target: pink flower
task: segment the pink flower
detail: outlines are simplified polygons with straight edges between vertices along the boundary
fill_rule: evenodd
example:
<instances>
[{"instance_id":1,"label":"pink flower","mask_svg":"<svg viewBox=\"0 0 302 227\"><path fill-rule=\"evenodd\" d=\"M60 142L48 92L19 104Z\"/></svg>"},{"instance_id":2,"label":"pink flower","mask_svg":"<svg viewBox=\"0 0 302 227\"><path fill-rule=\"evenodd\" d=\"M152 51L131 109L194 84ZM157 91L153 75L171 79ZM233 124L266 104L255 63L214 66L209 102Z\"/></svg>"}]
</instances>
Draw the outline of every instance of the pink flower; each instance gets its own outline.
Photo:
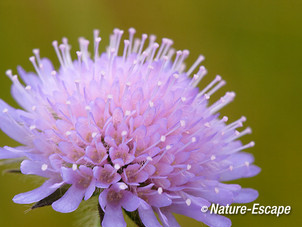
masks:
<instances>
[{"instance_id":1,"label":"pink flower","mask_svg":"<svg viewBox=\"0 0 302 227\"><path fill-rule=\"evenodd\" d=\"M70 47L66 39L58 46L57 41L52 42L62 67L56 72L48 59L40 58L39 51L34 49L35 57L30 58L37 73L27 73L20 67L18 71L25 85L8 69L7 74L13 83L12 90L13 96L23 109L16 109L1 101L1 129L12 138L23 145L15 148L7 147L1 148L0 159L22 158L21 173L42 176L48 179L41 187L14 197L16 203L36 203L33 208L51 204L55 210L63 213L75 211L83 199L87 200L94 195L99 195L100 210L104 213L103 226L126 226L121 210L138 213L142 223L146 226L178 226L172 213L187 215L210 226L231 226L231 221L225 217L201 212L201 207L217 203L224 205L236 202L243 203L250 202L257 198L258 192L252 189L242 189L240 185L221 183L244 177L251 177L259 173L260 169L252 164L254 160L252 154L241 152L245 149L253 146L254 142L244 145L237 139L252 131L248 128L240 132L236 130L245 121L245 117L226 125L227 117L219 118L218 111L233 100L235 93L230 91L211 105L208 101L211 95L226 83L218 76L200 91L197 86L207 72L203 66L198 67L205 57L200 56L187 71L184 62L189 54L189 50L175 51L171 47L173 42L169 39L162 39L161 46L155 42L155 36L150 36L147 44L147 35L143 34L141 39L134 39L135 31L132 27L129 31L129 39L124 41L124 48L119 48L123 31L116 28L110 38L110 44L106 52L99 56L98 49L101 39L96 30L94 34L94 51L90 58L88 50L89 40L80 37L80 49L77 53L78 59L73 62L70 55ZM58 196L57 190L65 191L64 196ZM157 220L154 212L158 213L161 223Z\"/></svg>"}]
</instances>

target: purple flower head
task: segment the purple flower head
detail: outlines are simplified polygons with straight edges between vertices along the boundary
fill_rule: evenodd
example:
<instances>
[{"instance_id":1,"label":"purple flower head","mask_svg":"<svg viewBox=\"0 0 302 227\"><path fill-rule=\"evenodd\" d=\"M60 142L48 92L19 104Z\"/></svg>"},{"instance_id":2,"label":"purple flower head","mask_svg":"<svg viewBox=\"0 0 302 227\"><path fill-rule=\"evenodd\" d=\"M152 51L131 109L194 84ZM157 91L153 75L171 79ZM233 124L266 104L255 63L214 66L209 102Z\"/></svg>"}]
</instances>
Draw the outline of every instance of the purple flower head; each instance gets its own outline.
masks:
<instances>
[{"instance_id":1,"label":"purple flower head","mask_svg":"<svg viewBox=\"0 0 302 227\"><path fill-rule=\"evenodd\" d=\"M190 68L186 69L184 62L189 54L189 50L175 51L171 48L172 40L164 38L159 46L152 34L147 42L147 35L143 34L141 39L134 39L135 31L132 27L129 31L129 38L121 42L123 31L116 28L110 38L110 43L106 52L99 55L98 49L101 39L97 30L94 34L93 54L89 55L88 48L89 41L83 38L79 38L80 48L77 52L77 60L72 60L68 40L64 37L60 45L54 40L53 45L61 66L56 72L49 59L41 58L38 49L33 50L35 56L30 58L36 73L27 73L19 66L18 71L23 83L9 69L6 74L12 81L12 95L23 109L16 109L0 100L0 123L2 131L22 145L14 148L6 146L0 150L0 159L22 159L21 173L40 176L48 178L42 186L32 191L16 195L13 200L21 204L35 203L34 207L39 207L42 200L59 212L71 212L77 209L82 200L86 200L93 196L99 196L99 209L103 212L102 227L126 226L123 216L123 210L128 214L136 212L144 226L178 226L173 213L186 215L210 226L231 226L230 220L222 216L202 212L200 208L215 203L223 205L235 203L246 203L255 200L258 195L257 191L243 188L236 184L227 184L222 182L253 176L259 173L260 168L252 164L254 160L251 154L242 151L255 145L253 142L243 145L238 138L251 132L250 128L240 131L236 131L247 120L243 117L234 122L227 124L228 117L219 117L218 111L233 100L235 92L228 92L218 100L210 104L208 99L226 83L219 75L199 91L197 86L207 72L203 65L198 68L204 57L200 56ZM58 196L58 190L65 193ZM161 222L156 219L156 212Z\"/></svg>"}]
</instances>

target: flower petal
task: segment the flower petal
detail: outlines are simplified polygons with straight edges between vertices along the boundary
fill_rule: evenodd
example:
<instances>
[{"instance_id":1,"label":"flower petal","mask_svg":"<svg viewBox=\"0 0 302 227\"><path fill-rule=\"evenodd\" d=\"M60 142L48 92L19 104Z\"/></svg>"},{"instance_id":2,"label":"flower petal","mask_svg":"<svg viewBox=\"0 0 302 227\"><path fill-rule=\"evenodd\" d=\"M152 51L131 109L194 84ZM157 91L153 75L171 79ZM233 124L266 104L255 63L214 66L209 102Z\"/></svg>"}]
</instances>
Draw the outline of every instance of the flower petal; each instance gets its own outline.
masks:
<instances>
[{"instance_id":1,"label":"flower petal","mask_svg":"<svg viewBox=\"0 0 302 227\"><path fill-rule=\"evenodd\" d=\"M234 202L237 203L248 203L253 201L256 200L259 194L258 191L257 191L253 189L247 188L243 188L245 189L241 189L238 195L234 198Z\"/></svg>"},{"instance_id":2,"label":"flower petal","mask_svg":"<svg viewBox=\"0 0 302 227\"><path fill-rule=\"evenodd\" d=\"M137 209L139 205L139 198L132 193L128 191L123 191L123 198L122 205L125 210L126 208L126 210L131 212Z\"/></svg>"},{"instance_id":3,"label":"flower petal","mask_svg":"<svg viewBox=\"0 0 302 227\"><path fill-rule=\"evenodd\" d=\"M51 179L46 181L45 181L43 185L31 191L19 194L14 197L13 200L15 203L24 204L28 204L32 203L37 202L53 193L55 191L61 186L59 185L55 186L56 182L57 183L59 182L53 179Z\"/></svg>"},{"instance_id":4,"label":"flower petal","mask_svg":"<svg viewBox=\"0 0 302 227\"><path fill-rule=\"evenodd\" d=\"M193 204L190 205L190 206L178 204L175 204L168 208L162 208L162 211L166 209L172 212L190 217L198 221L200 221L211 227L227 227L231 226L231 220L223 216L214 214L210 214L209 211L205 213L201 212L200 207Z\"/></svg>"},{"instance_id":5,"label":"flower petal","mask_svg":"<svg viewBox=\"0 0 302 227\"><path fill-rule=\"evenodd\" d=\"M53 209L59 212L63 213L67 213L72 212L77 209L83 198L85 193L85 190L79 189L76 186L72 185L68 190L63 196L63 197L52 204Z\"/></svg>"},{"instance_id":6,"label":"flower petal","mask_svg":"<svg viewBox=\"0 0 302 227\"><path fill-rule=\"evenodd\" d=\"M147 209L144 209L141 205L138 209L139 215L143 223L146 227L162 227L162 226L158 221L154 212L150 206L149 205Z\"/></svg>"},{"instance_id":7,"label":"flower petal","mask_svg":"<svg viewBox=\"0 0 302 227\"><path fill-rule=\"evenodd\" d=\"M108 204L106 207L105 211L105 215L102 224L103 227L126 227L126 223L124 219L123 214L121 207L117 207L111 206Z\"/></svg>"}]
</instances>

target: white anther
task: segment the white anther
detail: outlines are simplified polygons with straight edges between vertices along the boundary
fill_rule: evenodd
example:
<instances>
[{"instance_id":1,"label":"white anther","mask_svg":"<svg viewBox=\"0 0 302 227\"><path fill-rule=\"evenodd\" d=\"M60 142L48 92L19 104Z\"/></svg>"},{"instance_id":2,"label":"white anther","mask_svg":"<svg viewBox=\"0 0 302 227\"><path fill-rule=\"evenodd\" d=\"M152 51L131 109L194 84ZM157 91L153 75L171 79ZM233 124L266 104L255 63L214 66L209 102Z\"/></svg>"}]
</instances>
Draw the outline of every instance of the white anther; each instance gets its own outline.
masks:
<instances>
[{"instance_id":1,"label":"white anther","mask_svg":"<svg viewBox=\"0 0 302 227\"><path fill-rule=\"evenodd\" d=\"M232 171L234 167L231 165L229 167L230 172L231 171Z\"/></svg>"},{"instance_id":2,"label":"white anther","mask_svg":"<svg viewBox=\"0 0 302 227\"><path fill-rule=\"evenodd\" d=\"M71 135L71 132L70 131L66 131L65 134L67 136Z\"/></svg>"},{"instance_id":3,"label":"white anther","mask_svg":"<svg viewBox=\"0 0 302 227\"><path fill-rule=\"evenodd\" d=\"M118 164L115 164L114 167L117 171L118 170L122 167Z\"/></svg>"},{"instance_id":4,"label":"white anther","mask_svg":"<svg viewBox=\"0 0 302 227\"><path fill-rule=\"evenodd\" d=\"M152 161L154 159L150 156L148 156L147 159L148 161Z\"/></svg>"},{"instance_id":5,"label":"white anther","mask_svg":"<svg viewBox=\"0 0 302 227\"><path fill-rule=\"evenodd\" d=\"M125 116L129 116L131 113L131 111L127 110L125 112Z\"/></svg>"},{"instance_id":6,"label":"white anther","mask_svg":"<svg viewBox=\"0 0 302 227\"><path fill-rule=\"evenodd\" d=\"M173 73L173 77L176 79L180 78L179 77L179 74L175 73L174 75Z\"/></svg>"},{"instance_id":7,"label":"white anther","mask_svg":"<svg viewBox=\"0 0 302 227\"><path fill-rule=\"evenodd\" d=\"M96 137L98 133L97 132L93 132L91 136L93 137L91 138L95 138Z\"/></svg>"},{"instance_id":8,"label":"white anther","mask_svg":"<svg viewBox=\"0 0 302 227\"><path fill-rule=\"evenodd\" d=\"M250 164L247 160L245 163L245 166L249 167Z\"/></svg>"},{"instance_id":9,"label":"white anther","mask_svg":"<svg viewBox=\"0 0 302 227\"><path fill-rule=\"evenodd\" d=\"M214 189L216 194L220 193L219 192L219 188L215 187Z\"/></svg>"},{"instance_id":10,"label":"white anther","mask_svg":"<svg viewBox=\"0 0 302 227\"><path fill-rule=\"evenodd\" d=\"M185 127L186 123L184 120L180 120L180 123L181 127Z\"/></svg>"},{"instance_id":11,"label":"white anther","mask_svg":"<svg viewBox=\"0 0 302 227\"><path fill-rule=\"evenodd\" d=\"M181 101L184 102L187 100L186 97L181 97Z\"/></svg>"},{"instance_id":12,"label":"white anther","mask_svg":"<svg viewBox=\"0 0 302 227\"><path fill-rule=\"evenodd\" d=\"M157 85L160 86L162 85L162 82L160 81L158 81Z\"/></svg>"},{"instance_id":13,"label":"white anther","mask_svg":"<svg viewBox=\"0 0 302 227\"><path fill-rule=\"evenodd\" d=\"M69 101L70 100L66 101L66 105L70 105L72 103Z\"/></svg>"},{"instance_id":14,"label":"white anther","mask_svg":"<svg viewBox=\"0 0 302 227\"><path fill-rule=\"evenodd\" d=\"M208 94L204 94L205 99L208 99L206 100L210 99L210 96Z\"/></svg>"},{"instance_id":15,"label":"white anther","mask_svg":"<svg viewBox=\"0 0 302 227\"><path fill-rule=\"evenodd\" d=\"M75 171L77 170L77 164L73 164L72 166L72 170Z\"/></svg>"},{"instance_id":16,"label":"white anther","mask_svg":"<svg viewBox=\"0 0 302 227\"><path fill-rule=\"evenodd\" d=\"M251 147L255 146L255 142L253 141L252 140L249 144L250 148Z\"/></svg>"},{"instance_id":17,"label":"white anther","mask_svg":"<svg viewBox=\"0 0 302 227\"><path fill-rule=\"evenodd\" d=\"M204 125L205 127L210 128L210 123L208 122L207 121Z\"/></svg>"},{"instance_id":18,"label":"white anther","mask_svg":"<svg viewBox=\"0 0 302 227\"><path fill-rule=\"evenodd\" d=\"M13 70L9 69L6 71L6 75L10 77L12 76L12 71Z\"/></svg>"},{"instance_id":19,"label":"white anther","mask_svg":"<svg viewBox=\"0 0 302 227\"><path fill-rule=\"evenodd\" d=\"M214 155L213 154L210 158L212 161L216 159L216 156Z\"/></svg>"},{"instance_id":20,"label":"white anther","mask_svg":"<svg viewBox=\"0 0 302 227\"><path fill-rule=\"evenodd\" d=\"M165 142L166 138L166 136L162 135L164 136L161 136L160 140L161 142Z\"/></svg>"},{"instance_id":21,"label":"white anther","mask_svg":"<svg viewBox=\"0 0 302 227\"><path fill-rule=\"evenodd\" d=\"M25 88L25 90L31 90L31 86L29 85L28 84Z\"/></svg>"},{"instance_id":22,"label":"white anther","mask_svg":"<svg viewBox=\"0 0 302 227\"><path fill-rule=\"evenodd\" d=\"M56 76L57 72L56 71L52 71L51 74L52 76Z\"/></svg>"},{"instance_id":23,"label":"white anther","mask_svg":"<svg viewBox=\"0 0 302 227\"><path fill-rule=\"evenodd\" d=\"M187 166L187 170L190 170L192 166L189 164Z\"/></svg>"},{"instance_id":24,"label":"white anther","mask_svg":"<svg viewBox=\"0 0 302 227\"><path fill-rule=\"evenodd\" d=\"M37 127L35 125L31 125L29 128L31 130L33 130Z\"/></svg>"},{"instance_id":25,"label":"white anther","mask_svg":"<svg viewBox=\"0 0 302 227\"><path fill-rule=\"evenodd\" d=\"M191 205L191 199L186 199L186 201L185 201L188 207L189 206Z\"/></svg>"},{"instance_id":26,"label":"white anther","mask_svg":"<svg viewBox=\"0 0 302 227\"><path fill-rule=\"evenodd\" d=\"M46 171L48 167L48 165L47 164L43 164L41 167L42 172L43 171Z\"/></svg>"},{"instance_id":27,"label":"white anther","mask_svg":"<svg viewBox=\"0 0 302 227\"><path fill-rule=\"evenodd\" d=\"M225 122L229 121L228 120L228 117L226 116L225 116L221 119Z\"/></svg>"},{"instance_id":28,"label":"white anther","mask_svg":"<svg viewBox=\"0 0 302 227\"><path fill-rule=\"evenodd\" d=\"M108 94L107 98L110 99L114 98L113 97L113 95L112 94Z\"/></svg>"},{"instance_id":29,"label":"white anther","mask_svg":"<svg viewBox=\"0 0 302 227\"><path fill-rule=\"evenodd\" d=\"M149 106L152 107L154 106L154 103L151 101L149 101Z\"/></svg>"},{"instance_id":30,"label":"white anther","mask_svg":"<svg viewBox=\"0 0 302 227\"><path fill-rule=\"evenodd\" d=\"M124 190L128 188L128 186L124 183L119 183L119 188L122 190Z\"/></svg>"},{"instance_id":31,"label":"white anther","mask_svg":"<svg viewBox=\"0 0 302 227\"><path fill-rule=\"evenodd\" d=\"M157 191L158 191L158 194L162 194L163 192L163 188L161 187L159 187Z\"/></svg>"},{"instance_id":32,"label":"white anther","mask_svg":"<svg viewBox=\"0 0 302 227\"><path fill-rule=\"evenodd\" d=\"M7 107L6 109L5 107L2 112L5 113L9 112L8 111Z\"/></svg>"},{"instance_id":33,"label":"white anther","mask_svg":"<svg viewBox=\"0 0 302 227\"><path fill-rule=\"evenodd\" d=\"M127 130L126 132L125 130L121 132L121 136L126 136L127 134Z\"/></svg>"},{"instance_id":34,"label":"white anther","mask_svg":"<svg viewBox=\"0 0 302 227\"><path fill-rule=\"evenodd\" d=\"M171 145L167 145L166 147L166 151L167 150L171 149Z\"/></svg>"},{"instance_id":35,"label":"white anther","mask_svg":"<svg viewBox=\"0 0 302 227\"><path fill-rule=\"evenodd\" d=\"M196 141L196 137L192 137L191 141L193 142L191 143L195 143Z\"/></svg>"},{"instance_id":36,"label":"white anther","mask_svg":"<svg viewBox=\"0 0 302 227\"><path fill-rule=\"evenodd\" d=\"M85 110L90 111L91 109L91 107L89 106L85 106Z\"/></svg>"}]
</instances>

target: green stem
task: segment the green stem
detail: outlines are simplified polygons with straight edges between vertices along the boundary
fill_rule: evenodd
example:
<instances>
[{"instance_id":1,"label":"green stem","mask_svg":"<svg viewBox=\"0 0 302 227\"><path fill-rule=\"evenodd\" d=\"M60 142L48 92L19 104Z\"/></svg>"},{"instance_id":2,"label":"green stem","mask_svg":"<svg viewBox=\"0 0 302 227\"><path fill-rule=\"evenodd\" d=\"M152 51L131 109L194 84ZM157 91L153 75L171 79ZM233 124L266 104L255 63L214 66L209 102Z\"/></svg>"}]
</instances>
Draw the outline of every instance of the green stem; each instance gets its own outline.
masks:
<instances>
[{"instance_id":1,"label":"green stem","mask_svg":"<svg viewBox=\"0 0 302 227\"><path fill-rule=\"evenodd\" d=\"M105 215L103 210L100 205L98 201L98 209L100 221L100 226L102 226L102 223L104 216Z\"/></svg>"},{"instance_id":2,"label":"green stem","mask_svg":"<svg viewBox=\"0 0 302 227\"><path fill-rule=\"evenodd\" d=\"M145 227L145 226L142 222L140 218L137 210L136 210L133 212L129 212L125 210L124 210L128 217L133 221L134 221L137 226L138 227Z\"/></svg>"}]
</instances>

